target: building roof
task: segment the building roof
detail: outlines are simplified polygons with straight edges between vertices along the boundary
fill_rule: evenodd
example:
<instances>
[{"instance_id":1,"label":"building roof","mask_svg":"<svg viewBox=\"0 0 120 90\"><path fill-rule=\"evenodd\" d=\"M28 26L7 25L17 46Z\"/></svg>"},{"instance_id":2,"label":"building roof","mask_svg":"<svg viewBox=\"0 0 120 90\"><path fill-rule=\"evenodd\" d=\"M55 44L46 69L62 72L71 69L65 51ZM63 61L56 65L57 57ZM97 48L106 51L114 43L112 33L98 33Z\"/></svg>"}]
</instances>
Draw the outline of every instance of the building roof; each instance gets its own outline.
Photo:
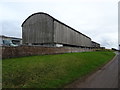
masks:
<instances>
[{"instance_id":1,"label":"building roof","mask_svg":"<svg viewBox=\"0 0 120 90\"><path fill-rule=\"evenodd\" d=\"M66 26L76 32L83 35L88 38L91 39L91 38L80 32L69 26L60 21L56 19L50 15L46 13L42 12L38 12L36 13L35 13L31 15L23 22L21 26L23 27L24 23L31 17L37 14L44 14L50 17L54 20Z\"/></svg>"},{"instance_id":2,"label":"building roof","mask_svg":"<svg viewBox=\"0 0 120 90\"><path fill-rule=\"evenodd\" d=\"M90 42L98 44L101 45L99 43L92 41Z\"/></svg>"},{"instance_id":3,"label":"building roof","mask_svg":"<svg viewBox=\"0 0 120 90\"><path fill-rule=\"evenodd\" d=\"M17 39L21 39L22 41L22 38L12 37L8 36L0 35L0 37L4 38L8 38Z\"/></svg>"}]
</instances>

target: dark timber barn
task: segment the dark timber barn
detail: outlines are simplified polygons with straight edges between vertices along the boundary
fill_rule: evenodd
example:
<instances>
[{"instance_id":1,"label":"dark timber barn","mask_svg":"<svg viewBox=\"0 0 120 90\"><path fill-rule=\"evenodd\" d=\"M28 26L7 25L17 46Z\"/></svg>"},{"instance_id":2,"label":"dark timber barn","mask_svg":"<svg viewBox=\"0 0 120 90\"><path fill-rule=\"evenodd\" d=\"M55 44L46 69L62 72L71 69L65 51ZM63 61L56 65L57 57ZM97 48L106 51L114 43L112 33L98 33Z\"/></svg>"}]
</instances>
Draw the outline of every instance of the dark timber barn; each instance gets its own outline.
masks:
<instances>
[{"instance_id":1,"label":"dark timber barn","mask_svg":"<svg viewBox=\"0 0 120 90\"><path fill-rule=\"evenodd\" d=\"M79 32L67 25L54 18L48 14L41 12L33 14L30 16L23 22L22 27L22 32L23 44L28 45L40 45L55 46L59 45L61 46L65 46L82 47L92 47L92 45L91 38Z\"/></svg>"}]
</instances>

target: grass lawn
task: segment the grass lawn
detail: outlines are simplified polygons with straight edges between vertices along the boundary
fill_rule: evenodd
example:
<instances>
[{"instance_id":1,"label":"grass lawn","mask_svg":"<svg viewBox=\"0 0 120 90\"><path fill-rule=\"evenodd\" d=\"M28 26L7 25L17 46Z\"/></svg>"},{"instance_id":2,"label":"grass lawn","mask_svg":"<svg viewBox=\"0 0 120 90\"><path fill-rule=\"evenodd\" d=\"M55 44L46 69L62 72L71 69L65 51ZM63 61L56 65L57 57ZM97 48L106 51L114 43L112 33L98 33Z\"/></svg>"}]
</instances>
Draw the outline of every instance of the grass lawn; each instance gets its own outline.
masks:
<instances>
[{"instance_id":1,"label":"grass lawn","mask_svg":"<svg viewBox=\"0 0 120 90\"><path fill-rule=\"evenodd\" d=\"M75 53L71 53L55 55L34 56L25 57L9 59L6 59L2 61L2 68L3 72L2 73L2 77L3 81L2 82L3 88L50 88L63 87L67 84L78 78L82 78L81 77L86 75L95 70L102 65L106 63L114 57L116 55L112 52L108 51L100 51L98 52L87 52Z\"/></svg>"}]
</instances>

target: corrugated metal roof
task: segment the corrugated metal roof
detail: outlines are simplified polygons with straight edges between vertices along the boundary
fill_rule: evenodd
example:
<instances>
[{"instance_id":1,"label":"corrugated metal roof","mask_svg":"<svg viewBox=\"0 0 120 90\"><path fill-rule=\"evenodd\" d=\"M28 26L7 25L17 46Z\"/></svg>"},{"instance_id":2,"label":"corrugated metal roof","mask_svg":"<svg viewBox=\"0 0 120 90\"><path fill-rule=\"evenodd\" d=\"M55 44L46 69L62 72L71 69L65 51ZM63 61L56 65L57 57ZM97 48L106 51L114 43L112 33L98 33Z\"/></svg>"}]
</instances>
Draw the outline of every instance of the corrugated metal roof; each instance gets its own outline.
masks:
<instances>
[{"instance_id":1,"label":"corrugated metal roof","mask_svg":"<svg viewBox=\"0 0 120 90\"><path fill-rule=\"evenodd\" d=\"M21 38L12 37L8 36L0 35L0 37L4 38L8 38L17 39L23 39Z\"/></svg>"},{"instance_id":2,"label":"corrugated metal roof","mask_svg":"<svg viewBox=\"0 0 120 90\"><path fill-rule=\"evenodd\" d=\"M88 38L91 39L91 38L80 32L69 26L60 21L56 19L50 15L46 13L42 12L38 12L36 13L35 13L31 15L23 22L21 26L23 27L24 23L31 17L37 14L44 14L52 18L54 18L52 19L64 25L78 33L83 35Z\"/></svg>"}]
</instances>

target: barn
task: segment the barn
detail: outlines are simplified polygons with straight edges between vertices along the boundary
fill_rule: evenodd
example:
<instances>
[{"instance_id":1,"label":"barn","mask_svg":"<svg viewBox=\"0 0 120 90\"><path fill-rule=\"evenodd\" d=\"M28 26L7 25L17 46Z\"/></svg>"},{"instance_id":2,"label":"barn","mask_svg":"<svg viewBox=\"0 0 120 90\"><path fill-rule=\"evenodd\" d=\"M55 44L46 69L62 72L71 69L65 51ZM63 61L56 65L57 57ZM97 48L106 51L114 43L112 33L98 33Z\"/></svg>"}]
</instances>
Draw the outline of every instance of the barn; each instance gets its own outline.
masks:
<instances>
[{"instance_id":1,"label":"barn","mask_svg":"<svg viewBox=\"0 0 120 90\"><path fill-rule=\"evenodd\" d=\"M79 47L83 47L88 48L92 47L92 43L91 38L83 34L69 26L56 19L48 14L47 13L39 12L40 13L35 13L29 16L22 24L22 32L23 44L26 45L32 45L49 46L64 46Z\"/></svg>"},{"instance_id":2,"label":"barn","mask_svg":"<svg viewBox=\"0 0 120 90\"><path fill-rule=\"evenodd\" d=\"M91 40L92 44L92 48L100 48L100 44L96 42L92 41Z\"/></svg>"}]
</instances>

